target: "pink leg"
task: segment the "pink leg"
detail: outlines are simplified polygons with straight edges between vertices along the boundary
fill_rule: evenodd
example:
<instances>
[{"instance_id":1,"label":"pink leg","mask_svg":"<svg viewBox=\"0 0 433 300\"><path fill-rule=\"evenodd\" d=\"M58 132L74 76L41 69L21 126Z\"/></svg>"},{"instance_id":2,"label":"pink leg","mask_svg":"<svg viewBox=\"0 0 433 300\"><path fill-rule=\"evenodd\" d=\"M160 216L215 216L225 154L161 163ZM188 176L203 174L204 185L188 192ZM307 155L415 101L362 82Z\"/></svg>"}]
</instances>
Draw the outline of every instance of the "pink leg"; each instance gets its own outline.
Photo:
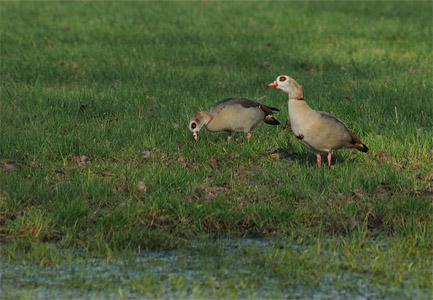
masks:
<instances>
[{"instance_id":1,"label":"pink leg","mask_svg":"<svg viewBox=\"0 0 433 300\"><path fill-rule=\"evenodd\" d=\"M329 169L331 166L331 152L329 152L327 156L328 164Z\"/></svg>"},{"instance_id":2,"label":"pink leg","mask_svg":"<svg viewBox=\"0 0 433 300\"><path fill-rule=\"evenodd\" d=\"M320 154L316 154L317 160L317 164L320 169L321 166L321 155Z\"/></svg>"},{"instance_id":3,"label":"pink leg","mask_svg":"<svg viewBox=\"0 0 433 300\"><path fill-rule=\"evenodd\" d=\"M251 137L251 134L252 133L248 132L247 137L248 142Z\"/></svg>"},{"instance_id":4,"label":"pink leg","mask_svg":"<svg viewBox=\"0 0 433 300\"><path fill-rule=\"evenodd\" d=\"M232 137L231 132L229 132L227 138L228 141L230 141Z\"/></svg>"}]
</instances>

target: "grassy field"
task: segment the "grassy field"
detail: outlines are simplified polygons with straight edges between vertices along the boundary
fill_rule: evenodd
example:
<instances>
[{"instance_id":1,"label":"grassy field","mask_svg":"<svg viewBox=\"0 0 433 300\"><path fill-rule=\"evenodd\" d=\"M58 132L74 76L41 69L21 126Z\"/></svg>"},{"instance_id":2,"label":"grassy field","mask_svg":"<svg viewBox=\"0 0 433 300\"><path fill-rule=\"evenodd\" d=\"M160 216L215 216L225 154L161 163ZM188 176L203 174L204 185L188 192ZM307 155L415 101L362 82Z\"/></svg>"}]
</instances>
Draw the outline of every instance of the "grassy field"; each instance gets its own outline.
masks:
<instances>
[{"instance_id":1,"label":"grassy field","mask_svg":"<svg viewBox=\"0 0 433 300\"><path fill-rule=\"evenodd\" d=\"M206 2L1 2L0 198L1 254L9 259L29 258L42 262L55 261L49 245L70 249L81 248L92 255L111 257L126 251L176 249L187 248L191 240L220 237L262 237L283 239L298 245L311 245L320 253L319 243L337 239L345 253L345 266L335 265L336 270L360 268L360 262L370 265L379 260L381 273L391 283L399 284L416 276L416 288L431 289L433 167L432 2ZM370 154L344 150L335 153L332 169L316 167L314 154L300 145L287 127L263 125L253 131L250 143L241 133L235 133L231 142L227 142L225 133L212 134L202 129L197 144L188 129L189 117L226 97L246 97L281 109L275 116L282 124L287 117L287 95L266 87L280 74L289 75L302 85L305 99L312 108L333 113L345 122L370 149ZM385 256L371 249L380 240L393 245ZM325 260L318 262L316 278L330 271ZM310 256L301 254L297 256L300 262Z\"/></svg>"}]
</instances>

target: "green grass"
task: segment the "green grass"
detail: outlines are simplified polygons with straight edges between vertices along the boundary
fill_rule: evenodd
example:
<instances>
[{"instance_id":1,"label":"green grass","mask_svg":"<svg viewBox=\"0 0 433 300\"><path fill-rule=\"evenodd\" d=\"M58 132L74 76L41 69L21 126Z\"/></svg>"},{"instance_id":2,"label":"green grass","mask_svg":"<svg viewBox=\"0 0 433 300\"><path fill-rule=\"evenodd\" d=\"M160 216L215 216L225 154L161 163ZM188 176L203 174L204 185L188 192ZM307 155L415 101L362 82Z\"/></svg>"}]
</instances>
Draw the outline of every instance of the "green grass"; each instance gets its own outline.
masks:
<instances>
[{"instance_id":1,"label":"green grass","mask_svg":"<svg viewBox=\"0 0 433 300\"><path fill-rule=\"evenodd\" d=\"M432 78L432 4L428 2L201 2L17 2L1 2L0 200L2 255L11 258L27 257L42 261L50 254L37 246L55 243L60 249L81 247L93 255L116 255L125 250L184 248L190 240L222 236L276 237L289 240L300 245L337 239L356 249L356 240L374 242L377 237L402 246L393 248L395 257L413 250L420 257L430 257L432 244L433 115ZM287 128L263 125L253 131L250 143L238 132L229 144L224 133L214 134L201 130L199 142L195 143L187 127L191 116L225 97L247 97L281 109L274 117L283 122L287 117L287 95L266 87L280 74L289 75L302 85L305 98L312 108L336 114L371 150L369 155L345 149L335 153L332 169L316 169L314 154L300 145ZM416 263L424 286L431 288L431 271ZM362 249L355 250L371 264L375 260ZM385 270L390 282L399 282L391 275L395 270ZM382 267L391 258L377 255ZM347 269L355 268L361 262L354 261ZM142 157L145 150L150 151L150 157ZM145 189L136 188L143 181Z\"/></svg>"},{"instance_id":2,"label":"green grass","mask_svg":"<svg viewBox=\"0 0 433 300\"><path fill-rule=\"evenodd\" d=\"M7 298L51 298L56 295L66 299L87 298L139 298L145 296L153 298L327 298L331 296L341 298L405 298L428 299L431 292L424 274L431 264L431 256L424 260L422 254L409 248L406 240L394 244L383 240L367 241L360 239L347 239L343 240L331 238L321 242L306 243L302 246L287 243L282 240L246 240L242 239L192 242L188 249L139 253L124 253L121 257L102 259L91 259L79 252L61 251L50 246L42 250L40 246L32 249L33 254L41 253L45 259L38 264L25 259L12 264L2 260L0 264L2 268L3 295ZM29 274L38 274L37 278L31 275L29 281Z\"/></svg>"}]
</instances>

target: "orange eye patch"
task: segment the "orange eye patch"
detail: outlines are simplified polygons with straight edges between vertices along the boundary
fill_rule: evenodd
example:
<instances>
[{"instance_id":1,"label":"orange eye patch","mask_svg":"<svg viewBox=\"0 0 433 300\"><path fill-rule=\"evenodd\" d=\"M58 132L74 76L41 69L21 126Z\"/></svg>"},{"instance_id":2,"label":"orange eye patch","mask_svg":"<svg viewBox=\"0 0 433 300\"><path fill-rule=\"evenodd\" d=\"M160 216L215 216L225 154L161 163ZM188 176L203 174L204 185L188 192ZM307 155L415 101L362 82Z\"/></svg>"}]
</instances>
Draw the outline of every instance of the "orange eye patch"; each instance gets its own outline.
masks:
<instances>
[{"instance_id":1,"label":"orange eye patch","mask_svg":"<svg viewBox=\"0 0 433 300\"><path fill-rule=\"evenodd\" d=\"M195 129L197 125L195 124L197 123L192 123L191 125L191 129Z\"/></svg>"},{"instance_id":2,"label":"orange eye patch","mask_svg":"<svg viewBox=\"0 0 433 300\"><path fill-rule=\"evenodd\" d=\"M282 82L286 80L286 77L282 76L279 78L280 83L281 82Z\"/></svg>"}]
</instances>

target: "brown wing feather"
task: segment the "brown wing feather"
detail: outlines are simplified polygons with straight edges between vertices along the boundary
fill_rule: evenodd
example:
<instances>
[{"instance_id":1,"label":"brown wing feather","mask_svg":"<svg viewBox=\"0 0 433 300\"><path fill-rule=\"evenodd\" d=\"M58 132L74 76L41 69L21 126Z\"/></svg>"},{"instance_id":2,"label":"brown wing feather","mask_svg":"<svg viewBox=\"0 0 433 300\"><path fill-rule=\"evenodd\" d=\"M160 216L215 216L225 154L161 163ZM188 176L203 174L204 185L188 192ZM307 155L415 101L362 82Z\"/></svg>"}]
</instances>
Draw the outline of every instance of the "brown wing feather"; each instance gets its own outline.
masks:
<instances>
[{"instance_id":1,"label":"brown wing feather","mask_svg":"<svg viewBox=\"0 0 433 300\"><path fill-rule=\"evenodd\" d=\"M268 107L264 105L260 105L259 108L264 111L267 115L269 115L273 114L273 111Z\"/></svg>"}]
</instances>

